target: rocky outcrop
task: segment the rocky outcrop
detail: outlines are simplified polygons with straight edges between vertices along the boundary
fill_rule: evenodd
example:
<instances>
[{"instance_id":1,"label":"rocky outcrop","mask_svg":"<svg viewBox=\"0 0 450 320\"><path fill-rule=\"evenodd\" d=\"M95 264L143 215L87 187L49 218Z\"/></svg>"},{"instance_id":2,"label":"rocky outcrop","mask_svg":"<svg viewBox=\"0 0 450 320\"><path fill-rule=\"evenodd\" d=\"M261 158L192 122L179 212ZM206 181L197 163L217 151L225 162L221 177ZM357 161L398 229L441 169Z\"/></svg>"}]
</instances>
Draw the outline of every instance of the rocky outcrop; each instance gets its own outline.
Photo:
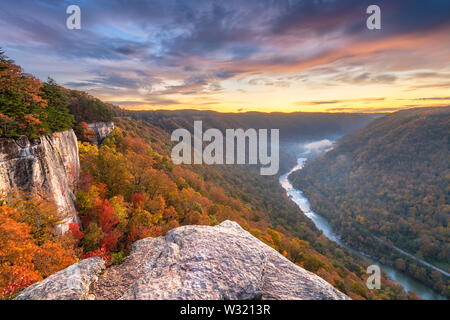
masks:
<instances>
[{"instance_id":1,"label":"rocky outcrop","mask_svg":"<svg viewBox=\"0 0 450 320\"><path fill-rule=\"evenodd\" d=\"M235 222L226 221L215 227L203 226L185 226L169 231L165 237L143 239L134 244L130 255L122 264L108 268L91 287L95 299L122 299L126 300L159 299L181 299L185 300L200 299L349 299L346 295L340 292L318 276L292 263L276 251L263 243L244 230ZM60 295L46 292L47 288L37 285L28 289L26 295L20 294L20 298L38 299L51 296L53 300L69 296L64 291L66 278L58 276L52 280L58 282L53 286L61 289ZM64 275L64 270L59 273Z\"/></svg>"},{"instance_id":2,"label":"rocky outcrop","mask_svg":"<svg viewBox=\"0 0 450 320\"><path fill-rule=\"evenodd\" d=\"M0 194L2 198L7 198L15 189L40 195L45 198L53 200L65 217L65 223L60 226L62 232L67 231L68 223L77 219L74 202L74 186L79 175L80 165L79 160L77 139L72 129L41 137L30 141L24 136L18 139L0 139Z\"/></svg>"},{"instance_id":3,"label":"rocky outcrop","mask_svg":"<svg viewBox=\"0 0 450 320\"><path fill-rule=\"evenodd\" d=\"M95 136L93 136L93 143L98 146L102 143L102 142L114 129L114 123L112 122L96 122L92 123L89 123L88 126L89 129L95 132Z\"/></svg>"},{"instance_id":4,"label":"rocky outcrop","mask_svg":"<svg viewBox=\"0 0 450 320\"><path fill-rule=\"evenodd\" d=\"M16 300L91 300L95 298L90 292L91 285L97 280L100 273L106 267L103 259L96 257L83 260L82 261L52 275L44 280L29 287L20 293L16 298Z\"/></svg>"}]
</instances>

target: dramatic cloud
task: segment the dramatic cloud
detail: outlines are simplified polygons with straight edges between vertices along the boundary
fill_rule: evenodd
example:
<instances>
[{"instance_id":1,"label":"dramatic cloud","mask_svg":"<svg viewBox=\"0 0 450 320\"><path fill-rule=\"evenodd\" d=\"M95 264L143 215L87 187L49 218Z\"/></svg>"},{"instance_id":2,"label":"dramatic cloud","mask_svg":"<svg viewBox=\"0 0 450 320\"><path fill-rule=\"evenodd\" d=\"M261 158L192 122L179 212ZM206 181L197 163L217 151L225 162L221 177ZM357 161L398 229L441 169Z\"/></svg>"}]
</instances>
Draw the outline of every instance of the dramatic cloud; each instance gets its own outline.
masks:
<instances>
[{"instance_id":1,"label":"dramatic cloud","mask_svg":"<svg viewBox=\"0 0 450 320\"><path fill-rule=\"evenodd\" d=\"M445 0L416 0L376 1L382 11L382 30L370 30L366 28L366 9L374 1L358 0L138 0L133 1L113 0L17 0L4 2L0 11L0 46L27 71L44 79L49 76L68 86L88 91L103 99L134 108L174 108L191 107L233 110L290 110L300 100L308 101L311 109L318 108L322 105L344 103L375 104L379 110L395 107L386 105L394 99L402 98L409 99L403 94L420 90L420 96L440 96L442 90L448 89L450 49L448 38L450 30L450 2ZM79 4L82 14L82 30L68 30L65 25L66 9L69 4ZM381 96L369 101L363 101L376 92ZM352 102L345 95L359 93Z\"/></svg>"},{"instance_id":2,"label":"dramatic cloud","mask_svg":"<svg viewBox=\"0 0 450 320\"><path fill-rule=\"evenodd\" d=\"M420 98L416 100L450 100L450 97L430 97L426 98Z\"/></svg>"},{"instance_id":3,"label":"dramatic cloud","mask_svg":"<svg viewBox=\"0 0 450 320\"><path fill-rule=\"evenodd\" d=\"M384 98L362 98L361 99L357 99L337 100L317 101L304 101L296 102L297 105L302 105L306 104L315 105L337 104L344 103L363 102L365 102L370 103L368 102L382 101L386 99Z\"/></svg>"}]
</instances>

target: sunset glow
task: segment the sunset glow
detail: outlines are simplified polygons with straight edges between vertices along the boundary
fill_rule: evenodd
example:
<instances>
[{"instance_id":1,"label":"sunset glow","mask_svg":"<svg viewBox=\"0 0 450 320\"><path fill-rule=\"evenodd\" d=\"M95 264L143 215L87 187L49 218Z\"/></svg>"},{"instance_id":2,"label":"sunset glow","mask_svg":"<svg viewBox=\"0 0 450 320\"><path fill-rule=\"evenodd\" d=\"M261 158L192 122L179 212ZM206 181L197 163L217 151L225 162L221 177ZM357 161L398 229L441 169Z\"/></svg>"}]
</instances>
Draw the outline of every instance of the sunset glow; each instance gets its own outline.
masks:
<instances>
[{"instance_id":1,"label":"sunset glow","mask_svg":"<svg viewBox=\"0 0 450 320\"><path fill-rule=\"evenodd\" d=\"M238 1L132 1L132 6L123 1L76 1L82 12L82 30L68 30L65 26L66 8L70 1L17 1L3 3L0 15L0 47L28 72L44 80L49 76L64 86L85 91L101 99L128 109L194 109L227 112L259 111L266 112L322 111L327 112L389 112L410 107L450 105L450 26L449 21L450 3L446 1L378 1L382 14L382 30L368 30L366 25L368 1L274 1L270 0Z\"/></svg>"}]
</instances>

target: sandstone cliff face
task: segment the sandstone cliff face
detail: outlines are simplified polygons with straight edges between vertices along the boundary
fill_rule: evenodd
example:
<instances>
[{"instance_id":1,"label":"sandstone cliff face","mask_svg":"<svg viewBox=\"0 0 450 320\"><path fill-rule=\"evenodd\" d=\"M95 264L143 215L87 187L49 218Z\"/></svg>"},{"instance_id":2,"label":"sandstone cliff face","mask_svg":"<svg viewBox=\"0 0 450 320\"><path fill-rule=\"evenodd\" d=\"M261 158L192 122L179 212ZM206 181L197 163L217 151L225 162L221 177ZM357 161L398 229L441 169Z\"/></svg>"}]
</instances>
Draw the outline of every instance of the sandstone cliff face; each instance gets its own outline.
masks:
<instances>
[{"instance_id":1,"label":"sandstone cliff face","mask_svg":"<svg viewBox=\"0 0 450 320\"><path fill-rule=\"evenodd\" d=\"M25 136L18 139L0 139L0 195L5 199L15 188L28 192L36 193L54 201L66 218L64 223L60 228L60 232L66 232L69 223L77 219L75 210L73 189L79 174L80 168L77 139L72 129L64 132L55 133L49 136L45 136L29 141Z\"/></svg>"},{"instance_id":2,"label":"sandstone cliff face","mask_svg":"<svg viewBox=\"0 0 450 320\"><path fill-rule=\"evenodd\" d=\"M244 230L235 222L226 221L215 227L203 226L185 226L172 230L164 237L144 239L135 243L130 255L122 264L108 268L95 283L98 268L86 268L85 264L99 265L92 259L82 260L83 265L75 264L69 268L80 269L80 279L91 279L92 283L83 287L86 292L79 292L75 295L68 293L67 284L68 278L73 272L62 271L44 280L53 285L38 283L32 286L19 295L17 299L83 299L89 296L86 288L91 287L92 299L128 299L132 300L155 299L327 299L349 299L346 295L340 292L318 276L299 267L289 261L273 249L261 242Z\"/></svg>"},{"instance_id":3,"label":"sandstone cliff face","mask_svg":"<svg viewBox=\"0 0 450 320\"><path fill-rule=\"evenodd\" d=\"M112 122L95 122L93 123L89 123L88 126L89 129L95 132L95 136L93 138L93 143L98 146L99 146L104 139L114 130L114 123Z\"/></svg>"}]
</instances>

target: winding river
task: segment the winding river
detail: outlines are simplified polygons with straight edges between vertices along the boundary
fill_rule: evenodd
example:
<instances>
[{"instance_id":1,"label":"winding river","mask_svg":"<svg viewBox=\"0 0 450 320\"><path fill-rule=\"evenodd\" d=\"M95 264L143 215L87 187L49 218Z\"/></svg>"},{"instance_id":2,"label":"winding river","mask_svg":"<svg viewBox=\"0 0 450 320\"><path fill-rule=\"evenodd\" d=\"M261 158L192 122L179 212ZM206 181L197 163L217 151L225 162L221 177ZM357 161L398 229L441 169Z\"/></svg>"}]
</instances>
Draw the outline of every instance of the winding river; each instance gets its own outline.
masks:
<instances>
[{"instance_id":1,"label":"winding river","mask_svg":"<svg viewBox=\"0 0 450 320\"><path fill-rule=\"evenodd\" d=\"M317 228L321 230L326 237L352 252L374 264L378 265L382 270L388 274L391 279L399 283L404 287L406 291L413 291L419 296L424 299L430 300L441 299L446 299L434 291L430 288L424 285L410 276L391 267L383 264L368 257L362 253L351 248L341 241L337 233L336 234L327 220L312 210L309 201L305 196L301 190L295 189L289 181L288 176L294 172L302 169L310 154L317 151L329 151L332 147L332 142L328 140L322 140L305 145L305 150L297 161L297 165L287 173L281 176L279 180L281 185L285 190L287 194L298 206L307 217L313 221Z\"/></svg>"}]
</instances>

